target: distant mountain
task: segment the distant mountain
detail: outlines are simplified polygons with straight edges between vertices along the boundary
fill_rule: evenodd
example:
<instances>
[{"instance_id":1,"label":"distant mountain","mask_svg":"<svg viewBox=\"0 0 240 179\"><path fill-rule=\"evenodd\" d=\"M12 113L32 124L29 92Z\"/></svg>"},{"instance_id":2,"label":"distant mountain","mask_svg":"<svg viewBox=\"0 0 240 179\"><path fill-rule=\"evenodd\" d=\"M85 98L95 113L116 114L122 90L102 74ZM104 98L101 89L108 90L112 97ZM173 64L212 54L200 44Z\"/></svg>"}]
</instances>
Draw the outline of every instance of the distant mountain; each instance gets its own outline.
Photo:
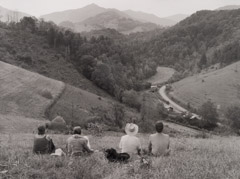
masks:
<instances>
[{"instance_id":1,"label":"distant mountain","mask_svg":"<svg viewBox=\"0 0 240 179\"><path fill-rule=\"evenodd\" d=\"M67 25L73 26L68 22L77 23L78 23L82 22L91 17L95 17L97 15L108 12L114 12L121 16L142 22L146 23L147 22L155 23L155 24L163 26L171 26L175 24L179 21L179 18L181 20L186 16L182 17L183 16L174 19L166 18L161 18L153 14L146 13L129 10L125 11L120 11L116 9L113 9L109 8L109 9L101 7L95 4L91 4L82 8L69 10L58 12L53 13L41 16L40 18L43 18L48 21L52 21L56 23L57 24L63 23L65 27L67 21L68 23ZM89 29L89 26L88 28L85 29Z\"/></svg>"},{"instance_id":2,"label":"distant mountain","mask_svg":"<svg viewBox=\"0 0 240 179\"><path fill-rule=\"evenodd\" d=\"M239 9L240 7L240 5L227 5L229 6L224 6L217 9L215 10L230 10Z\"/></svg>"},{"instance_id":3,"label":"distant mountain","mask_svg":"<svg viewBox=\"0 0 240 179\"><path fill-rule=\"evenodd\" d=\"M74 23L83 21L84 20L97 15L98 14L102 13L106 11L106 9L98 6L95 4L91 4L82 8L77 9L73 9L59 12L56 12L49 14L41 16L40 18L43 18L48 21L52 21L58 24L61 22L66 21L70 21Z\"/></svg>"},{"instance_id":4,"label":"distant mountain","mask_svg":"<svg viewBox=\"0 0 240 179\"><path fill-rule=\"evenodd\" d=\"M31 16L31 15L18 11L16 11L10 10L0 6L0 21L4 22L13 21L17 22L18 21L25 16Z\"/></svg>"},{"instance_id":5,"label":"distant mountain","mask_svg":"<svg viewBox=\"0 0 240 179\"><path fill-rule=\"evenodd\" d=\"M177 22L179 22L188 17L190 15L182 14L175 14L177 15L174 15L170 16L164 18L167 19Z\"/></svg>"},{"instance_id":6,"label":"distant mountain","mask_svg":"<svg viewBox=\"0 0 240 179\"><path fill-rule=\"evenodd\" d=\"M107 28L115 29L119 32L126 34L137 32L149 31L158 28L158 25L151 23L147 22L145 23L134 20L128 17L129 16L120 11L114 10L112 11L108 11L89 18L81 22L77 23L64 22L59 24L61 26L75 30L77 32L84 32L82 31L88 32L92 30L99 30Z\"/></svg>"},{"instance_id":7,"label":"distant mountain","mask_svg":"<svg viewBox=\"0 0 240 179\"><path fill-rule=\"evenodd\" d=\"M161 18L155 15L147 13L134 11L130 10L125 10L127 11L122 11L127 14L132 18L142 22L150 22L163 26L171 26L177 23L178 21L170 19L165 18Z\"/></svg>"}]
</instances>

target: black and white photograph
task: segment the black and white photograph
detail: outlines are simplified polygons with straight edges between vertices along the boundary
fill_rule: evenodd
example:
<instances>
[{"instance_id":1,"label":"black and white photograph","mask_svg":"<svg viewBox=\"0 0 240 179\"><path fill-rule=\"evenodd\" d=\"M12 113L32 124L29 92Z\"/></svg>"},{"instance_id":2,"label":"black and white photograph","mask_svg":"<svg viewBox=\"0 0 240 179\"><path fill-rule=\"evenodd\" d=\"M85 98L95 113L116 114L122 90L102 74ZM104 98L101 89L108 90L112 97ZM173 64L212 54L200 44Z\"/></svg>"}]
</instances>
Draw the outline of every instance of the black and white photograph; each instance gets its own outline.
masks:
<instances>
[{"instance_id":1,"label":"black and white photograph","mask_svg":"<svg viewBox=\"0 0 240 179\"><path fill-rule=\"evenodd\" d=\"M0 179L240 179L240 0L0 0Z\"/></svg>"}]
</instances>

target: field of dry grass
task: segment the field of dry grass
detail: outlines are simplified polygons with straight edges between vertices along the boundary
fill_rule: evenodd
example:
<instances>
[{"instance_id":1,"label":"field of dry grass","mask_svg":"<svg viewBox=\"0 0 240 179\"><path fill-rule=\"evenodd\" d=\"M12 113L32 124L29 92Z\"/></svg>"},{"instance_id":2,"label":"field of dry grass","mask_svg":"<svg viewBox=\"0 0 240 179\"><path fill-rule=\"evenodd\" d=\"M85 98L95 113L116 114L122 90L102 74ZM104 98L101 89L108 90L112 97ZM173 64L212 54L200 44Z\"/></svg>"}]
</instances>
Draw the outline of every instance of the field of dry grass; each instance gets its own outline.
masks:
<instances>
[{"instance_id":1,"label":"field of dry grass","mask_svg":"<svg viewBox=\"0 0 240 179\"><path fill-rule=\"evenodd\" d=\"M1 92L0 101L1 101L0 106L0 114L7 115L5 114L10 114L13 116L23 116L33 118L40 118L44 117L45 110L54 100L61 93L65 86L62 82L50 79L35 73L30 72L26 70L10 65L0 61L0 94Z\"/></svg>"},{"instance_id":2,"label":"field of dry grass","mask_svg":"<svg viewBox=\"0 0 240 179\"><path fill-rule=\"evenodd\" d=\"M111 147L117 148L120 137L124 133L105 133L103 136L99 137L89 135L91 145L95 149L101 150L89 157L84 157L74 160L73 164L69 166L70 157L37 156L32 154L33 134L2 134L0 137L0 172L5 170L6 174L0 174L0 178L7 179L78 179L82 178L91 179L101 178L112 179L137 179L141 178L166 179L177 179L181 178L188 179L192 178L201 179L221 179L225 178L232 179L236 179L240 177L240 173L239 169L240 165L240 143L238 137L211 137L206 139L198 138L190 138L181 136L171 137L171 152L170 156L156 158L154 157L146 158L150 163L149 167L141 164L138 160L127 164L108 163L103 155L102 150ZM65 142L68 136L66 135L51 135L57 147L65 148ZM143 134L139 134L143 147L147 147L147 143L148 135Z\"/></svg>"},{"instance_id":3,"label":"field of dry grass","mask_svg":"<svg viewBox=\"0 0 240 179\"><path fill-rule=\"evenodd\" d=\"M4 122L1 124L5 129L10 128L18 121L24 125L22 126L27 126L27 123L35 124L37 119L43 120L47 117L53 118L60 114L67 122L76 121L82 124L86 124L86 120L93 116L97 116L101 117L105 114L110 120L114 120L113 107L116 101L110 98L101 97L97 95L63 83L23 69L0 61L0 94L1 92L0 101L0 112L1 118ZM126 117L132 116L135 111L126 107ZM20 127L20 129L24 129L24 127ZM19 130L23 132L27 130Z\"/></svg>"},{"instance_id":4,"label":"field of dry grass","mask_svg":"<svg viewBox=\"0 0 240 179\"><path fill-rule=\"evenodd\" d=\"M111 119L108 120L112 120L115 118L114 115L114 111L113 107L115 103L120 103L112 99L101 97L92 93L74 87L66 84L66 88L60 98L51 109L50 112L50 116L48 116L52 119L58 115L61 115L68 122L74 121L78 123L79 124L86 124L86 121L91 118L95 116L96 116L104 118L107 118L103 116L106 116ZM123 107L125 108L125 118L129 118L132 116L137 116L136 111L127 107Z\"/></svg>"},{"instance_id":5,"label":"field of dry grass","mask_svg":"<svg viewBox=\"0 0 240 179\"><path fill-rule=\"evenodd\" d=\"M153 84L157 84L165 82L171 78L175 71L174 69L166 67L158 67L157 70L157 74L148 79L147 81Z\"/></svg>"},{"instance_id":6,"label":"field of dry grass","mask_svg":"<svg viewBox=\"0 0 240 179\"><path fill-rule=\"evenodd\" d=\"M224 68L206 73L202 73L198 75L186 78L180 81L173 84L173 92L170 93L174 98L181 102L186 104L189 103L193 107L197 108L201 106L205 102L210 99L219 108L219 112L223 112L228 106L235 105L240 105L240 61Z\"/></svg>"}]
</instances>

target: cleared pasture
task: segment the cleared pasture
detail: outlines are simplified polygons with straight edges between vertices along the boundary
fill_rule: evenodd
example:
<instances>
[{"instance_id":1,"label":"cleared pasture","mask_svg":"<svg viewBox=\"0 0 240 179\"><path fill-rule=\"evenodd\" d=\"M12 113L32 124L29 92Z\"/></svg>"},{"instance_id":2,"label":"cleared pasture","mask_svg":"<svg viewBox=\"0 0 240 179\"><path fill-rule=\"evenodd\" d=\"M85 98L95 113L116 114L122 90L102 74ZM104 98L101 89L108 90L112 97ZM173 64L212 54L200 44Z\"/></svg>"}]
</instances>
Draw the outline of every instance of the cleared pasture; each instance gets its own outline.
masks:
<instances>
[{"instance_id":1,"label":"cleared pasture","mask_svg":"<svg viewBox=\"0 0 240 179\"><path fill-rule=\"evenodd\" d=\"M175 71L174 69L167 67L158 67L157 69L157 73L153 76L147 80L149 82L153 84L157 84L162 83L167 81L171 78Z\"/></svg>"},{"instance_id":2,"label":"cleared pasture","mask_svg":"<svg viewBox=\"0 0 240 179\"><path fill-rule=\"evenodd\" d=\"M228 106L235 105L240 105L240 62L238 62L218 70L189 77L182 80L173 84L173 91L169 94L182 103L187 105L188 104L194 108L198 108L205 102L209 100L215 103L218 108L219 112L223 112Z\"/></svg>"},{"instance_id":3,"label":"cleared pasture","mask_svg":"<svg viewBox=\"0 0 240 179\"><path fill-rule=\"evenodd\" d=\"M47 107L60 95L63 90L65 85L62 82L50 79L46 77L39 75L3 62L0 62L0 102L1 100L0 107L0 114L7 115L9 114L13 116L23 116L31 118L40 118L44 117L44 114Z\"/></svg>"}]
</instances>

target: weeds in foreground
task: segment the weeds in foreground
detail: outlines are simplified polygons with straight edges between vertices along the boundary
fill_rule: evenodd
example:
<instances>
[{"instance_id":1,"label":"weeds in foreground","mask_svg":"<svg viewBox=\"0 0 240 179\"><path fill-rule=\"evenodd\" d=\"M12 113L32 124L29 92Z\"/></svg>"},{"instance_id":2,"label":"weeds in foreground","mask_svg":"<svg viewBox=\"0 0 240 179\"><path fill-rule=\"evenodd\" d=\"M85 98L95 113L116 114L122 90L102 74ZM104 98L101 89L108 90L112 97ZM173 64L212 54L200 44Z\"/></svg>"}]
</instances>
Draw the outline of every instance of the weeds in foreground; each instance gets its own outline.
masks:
<instances>
[{"instance_id":1,"label":"weeds in foreground","mask_svg":"<svg viewBox=\"0 0 240 179\"><path fill-rule=\"evenodd\" d=\"M205 178L209 179L220 178L240 178L240 173L239 169L240 165L240 140L236 137L226 137L222 138L218 137L204 138L171 138L171 152L170 156L157 158L153 157L145 157L149 161L149 165L142 165L139 160L133 161L126 164L110 163L106 160L102 152L95 153L91 156L78 158L74 160L68 157L60 157L45 155L38 156L32 154L32 134L18 134L14 135L0 135L0 171L8 171L5 173L0 173L0 178L4 179L87 179L103 178L110 179L118 179L151 178L155 179L160 178L172 179L185 178ZM101 151L106 148L112 147L116 148L120 139L121 134L117 133L111 134L107 133L100 137L93 137L89 136L92 147ZM51 135L57 147L64 148L66 140L68 136L64 135ZM139 135L144 148L148 147L147 146L148 135Z\"/></svg>"}]
</instances>

